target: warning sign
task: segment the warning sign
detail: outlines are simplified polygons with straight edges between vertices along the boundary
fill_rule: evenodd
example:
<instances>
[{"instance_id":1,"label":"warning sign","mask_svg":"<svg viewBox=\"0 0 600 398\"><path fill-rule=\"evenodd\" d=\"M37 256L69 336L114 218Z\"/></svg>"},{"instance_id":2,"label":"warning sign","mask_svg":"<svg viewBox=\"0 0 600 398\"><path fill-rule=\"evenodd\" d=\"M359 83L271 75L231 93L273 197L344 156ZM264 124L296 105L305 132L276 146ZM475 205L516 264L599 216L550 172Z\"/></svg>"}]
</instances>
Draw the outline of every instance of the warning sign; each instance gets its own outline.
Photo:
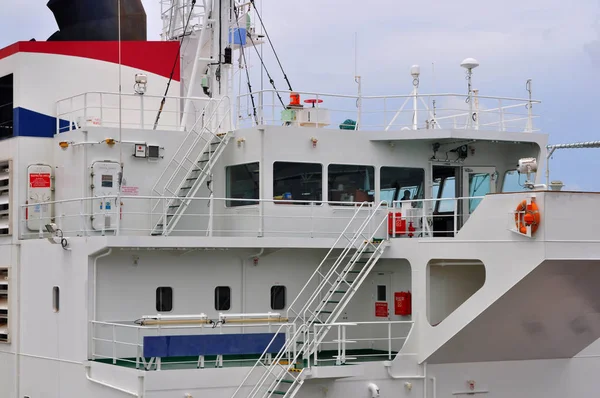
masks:
<instances>
[{"instance_id":1,"label":"warning sign","mask_svg":"<svg viewBox=\"0 0 600 398\"><path fill-rule=\"evenodd\" d=\"M139 187L135 186L122 186L121 189L122 194L123 194L126 196L138 196L139 194Z\"/></svg>"},{"instance_id":2,"label":"warning sign","mask_svg":"<svg viewBox=\"0 0 600 398\"><path fill-rule=\"evenodd\" d=\"M50 188L51 186L51 178L50 173L34 173L30 174L29 179L30 188Z\"/></svg>"},{"instance_id":3,"label":"warning sign","mask_svg":"<svg viewBox=\"0 0 600 398\"><path fill-rule=\"evenodd\" d=\"M375 305L375 316L378 317L388 317L389 315L388 307L388 303L386 302L376 302Z\"/></svg>"}]
</instances>

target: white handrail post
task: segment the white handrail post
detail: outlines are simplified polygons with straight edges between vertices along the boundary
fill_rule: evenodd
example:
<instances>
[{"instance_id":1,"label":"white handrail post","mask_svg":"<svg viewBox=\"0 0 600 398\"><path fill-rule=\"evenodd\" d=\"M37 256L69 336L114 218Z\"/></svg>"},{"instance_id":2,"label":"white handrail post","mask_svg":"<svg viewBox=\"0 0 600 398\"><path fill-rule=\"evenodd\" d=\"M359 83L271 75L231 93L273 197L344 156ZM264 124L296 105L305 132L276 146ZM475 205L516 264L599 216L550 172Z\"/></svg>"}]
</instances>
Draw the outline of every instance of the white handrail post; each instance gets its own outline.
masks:
<instances>
[{"instance_id":1,"label":"white handrail post","mask_svg":"<svg viewBox=\"0 0 600 398\"><path fill-rule=\"evenodd\" d=\"M392 358L392 346L391 327L391 322L388 322L388 360L391 360Z\"/></svg>"},{"instance_id":2,"label":"white handrail post","mask_svg":"<svg viewBox=\"0 0 600 398\"><path fill-rule=\"evenodd\" d=\"M144 129L145 129L145 125L144 121L145 117L144 102L144 95L139 95L140 99L140 116L141 128Z\"/></svg>"},{"instance_id":3,"label":"white handrail post","mask_svg":"<svg viewBox=\"0 0 600 398\"><path fill-rule=\"evenodd\" d=\"M92 360L95 360L95 328L96 326L94 321L90 321L91 327L91 356Z\"/></svg>"},{"instance_id":4,"label":"white handrail post","mask_svg":"<svg viewBox=\"0 0 600 398\"><path fill-rule=\"evenodd\" d=\"M106 197L102 197L101 199L102 203L101 205L102 213L102 224L101 235L104 236L105 236L106 219L107 215L106 202Z\"/></svg>"},{"instance_id":5,"label":"white handrail post","mask_svg":"<svg viewBox=\"0 0 600 398\"><path fill-rule=\"evenodd\" d=\"M114 323L112 326L112 333L113 357L113 364L116 364L116 326Z\"/></svg>"},{"instance_id":6,"label":"white handrail post","mask_svg":"<svg viewBox=\"0 0 600 398\"><path fill-rule=\"evenodd\" d=\"M342 326L338 325L337 330L338 334L337 343L337 349L338 353L336 361L336 365L341 365L342 355L342 348L341 344L342 338L341 331L341 327Z\"/></svg>"},{"instance_id":7,"label":"white handrail post","mask_svg":"<svg viewBox=\"0 0 600 398\"><path fill-rule=\"evenodd\" d=\"M139 327L135 330L137 330L136 345L136 369L139 369L139 365L141 356L143 355L142 348L143 350L143 344L140 343L140 332L141 328Z\"/></svg>"},{"instance_id":8,"label":"white handrail post","mask_svg":"<svg viewBox=\"0 0 600 398\"><path fill-rule=\"evenodd\" d=\"M454 222L453 223L454 227L453 228L453 235L455 238L457 234L458 224L457 226L458 216L458 211L459 201L457 198L453 199L453 200L455 204L454 208L453 217Z\"/></svg>"},{"instance_id":9,"label":"white handrail post","mask_svg":"<svg viewBox=\"0 0 600 398\"><path fill-rule=\"evenodd\" d=\"M118 193L116 200L115 206L116 210L116 227L115 235L118 236L120 235L121 219L121 202L120 193Z\"/></svg>"},{"instance_id":10,"label":"white handrail post","mask_svg":"<svg viewBox=\"0 0 600 398\"><path fill-rule=\"evenodd\" d=\"M505 124L504 111L501 98L497 101L499 102L498 107L499 105L501 124L501 131L505 131Z\"/></svg>"},{"instance_id":11,"label":"white handrail post","mask_svg":"<svg viewBox=\"0 0 600 398\"><path fill-rule=\"evenodd\" d=\"M342 340L341 344L342 352L342 364L345 364L346 360L346 325L342 325L341 327L342 331Z\"/></svg>"},{"instance_id":12,"label":"white handrail post","mask_svg":"<svg viewBox=\"0 0 600 398\"><path fill-rule=\"evenodd\" d=\"M41 204L37 204L36 206L39 210L39 224L38 231L40 240L42 238L43 238L42 219L42 206Z\"/></svg>"},{"instance_id":13,"label":"white handrail post","mask_svg":"<svg viewBox=\"0 0 600 398\"><path fill-rule=\"evenodd\" d=\"M275 91L272 91L272 103L271 101L272 107L272 123L275 124Z\"/></svg>"},{"instance_id":14,"label":"white handrail post","mask_svg":"<svg viewBox=\"0 0 600 398\"><path fill-rule=\"evenodd\" d=\"M314 238L314 202L312 202L310 203L311 211L311 222L310 237L313 238Z\"/></svg>"},{"instance_id":15,"label":"white handrail post","mask_svg":"<svg viewBox=\"0 0 600 398\"><path fill-rule=\"evenodd\" d=\"M214 195L215 194L211 193L209 199L209 219L208 232L208 236L211 237L213 236L213 232L214 212Z\"/></svg>"}]
</instances>

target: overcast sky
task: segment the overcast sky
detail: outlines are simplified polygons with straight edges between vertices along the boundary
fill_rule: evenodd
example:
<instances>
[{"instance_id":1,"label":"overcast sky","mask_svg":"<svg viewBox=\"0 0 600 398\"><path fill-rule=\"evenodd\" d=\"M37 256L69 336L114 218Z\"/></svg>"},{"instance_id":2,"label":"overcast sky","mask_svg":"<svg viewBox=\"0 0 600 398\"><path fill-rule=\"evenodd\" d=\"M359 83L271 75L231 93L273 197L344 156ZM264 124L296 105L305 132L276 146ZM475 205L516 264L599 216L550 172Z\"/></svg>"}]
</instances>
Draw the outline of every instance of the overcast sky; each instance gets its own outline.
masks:
<instances>
[{"instance_id":1,"label":"overcast sky","mask_svg":"<svg viewBox=\"0 0 600 398\"><path fill-rule=\"evenodd\" d=\"M482 95L525 96L525 81L533 78L534 98L544 101L537 111L543 119L538 124L550 137L550 143L600 139L600 0L505 0L501 1L433 0L407 1L387 0L356 1L344 0L262 0L263 19L294 88L305 91L354 93L354 34L358 34L358 69L363 78L364 95L391 94L407 94L411 91L410 65L422 65L421 88L423 92L465 92L464 71L458 66L465 57L476 57L482 65L476 70L475 83ZM44 40L56 30L55 21L44 0L0 0L2 4L2 23L0 27L0 48L22 39ZM589 190L600 190L600 150L559 151L553 161L552 179L562 179L569 187ZM161 25L158 0L143 0L148 16L149 39L158 39ZM279 88L286 88L273 59L265 47L266 59ZM435 62L435 81L431 73Z\"/></svg>"}]
</instances>

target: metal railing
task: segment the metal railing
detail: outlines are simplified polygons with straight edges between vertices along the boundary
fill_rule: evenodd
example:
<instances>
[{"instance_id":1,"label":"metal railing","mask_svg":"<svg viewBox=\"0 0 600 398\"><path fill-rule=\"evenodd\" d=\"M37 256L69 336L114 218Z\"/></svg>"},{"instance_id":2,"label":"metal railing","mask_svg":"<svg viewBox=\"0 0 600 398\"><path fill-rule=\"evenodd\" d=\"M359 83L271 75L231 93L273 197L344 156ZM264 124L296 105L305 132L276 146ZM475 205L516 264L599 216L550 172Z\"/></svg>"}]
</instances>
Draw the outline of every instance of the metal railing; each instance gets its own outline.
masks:
<instances>
[{"instance_id":1,"label":"metal railing","mask_svg":"<svg viewBox=\"0 0 600 398\"><path fill-rule=\"evenodd\" d=\"M163 96L130 94L123 94L108 92L88 92L60 100L56 102L57 133L75 130L84 127L94 126L131 128L142 129L154 129L157 115L160 109ZM161 130L182 130L182 119L184 126L188 122L198 120L211 98L167 96L160 112L160 118L155 128ZM191 105L188 112L184 114L182 105L184 101L189 101Z\"/></svg>"},{"instance_id":2,"label":"metal railing","mask_svg":"<svg viewBox=\"0 0 600 398\"><path fill-rule=\"evenodd\" d=\"M155 359L151 362L144 355L144 346L143 341L145 336L196 335L232 333L273 333L277 334L285 328L294 326L291 324L278 322L260 323L230 324L217 321L214 325L201 324L193 325L141 325L128 321L90 321L91 331L91 360L108 360L113 364L120 363L134 365L136 369L144 368L146 370L161 370L161 364L160 359ZM256 362L256 358L248 359L239 358L231 359L224 357L217 362L214 366L223 366L223 363L242 363L242 366L249 366ZM170 361L169 365L187 365L200 368L204 367L201 358L186 361ZM268 363L269 359L265 356L264 360ZM246 331L246 328L253 331Z\"/></svg>"},{"instance_id":3,"label":"metal railing","mask_svg":"<svg viewBox=\"0 0 600 398\"><path fill-rule=\"evenodd\" d=\"M330 330L325 337L334 339L318 342L318 349L314 350L313 357L313 365L318 366L319 362L327 364L332 362L336 365L341 365L355 361L361 361L361 358L373 358L383 360L392 360L396 353L400 351L405 342L408 338L414 326L414 321L372 321L370 322L342 322L318 324L313 324L314 336L318 335L319 329L325 328L329 328ZM319 352L323 352L323 346L330 346L335 345L338 354L332 358L319 359ZM354 353L350 356L347 355L348 350L357 349L364 349L360 344L369 346L375 351L381 351L381 353L366 353L362 354ZM366 332L355 332L353 331L362 327L374 327L371 329L379 329ZM394 330L394 326L401 326L408 325L408 331L405 327L397 328L401 330ZM384 332L382 334L380 327L385 326ZM395 342L401 342L401 344L395 344ZM377 345L382 342L384 345ZM348 333L350 330L351 336Z\"/></svg>"},{"instance_id":4,"label":"metal railing","mask_svg":"<svg viewBox=\"0 0 600 398\"><path fill-rule=\"evenodd\" d=\"M369 234L378 233L381 238L389 234L391 238L430 238L439 236L454 237L472 214L474 209L484 197L470 197L411 200L409 209L404 202L394 202L392 206L380 206L374 202L304 201L260 199L252 199L253 205L245 206L227 206L236 203L247 203L249 199L223 198L191 198L185 215L170 235L238 237L289 237L341 239L351 236L373 213L388 214L388 223L378 220L369 223L365 231ZM168 203L177 197L145 196L108 196L70 199L43 203L20 205L20 239L42 238L47 236L45 225L55 223L65 236L128 235L150 235L159 219L164 217ZM102 218L107 222L96 223L102 227L94 230L91 219ZM36 212L32 209L48 206L53 212ZM109 209L97 205L100 201L113 203ZM151 211L158 200L157 211Z\"/></svg>"},{"instance_id":5,"label":"metal railing","mask_svg":"<svg viewBox=\"0 0 600 398\"><path fill-rule=\"evenodd\" d=\"M524 98L498 97L477 95L473 96L474 107L471 113L466 94L450 93L407 95L371 96L345 95L313 92L296 92L305 99L314 100L300 108L285 109L278 100L278 95L285 99L289 95L289 91L263 90L238 96L237 105L237 128L255 126L251 96L263 98L257 108L259 124L300 126L304 125L353 130L386 130L459 129L488 130L522 132L531 132L538 131L532 122L540 116L533 113L533 107L542 101ZM311 121L307 120L302 114L311 111ZM295 112L296 119L292 116Z\"/></svg>"},{"instance_id":6,"label":"metal railing","mask_svg":"<svg viewBox=\"0 0 600 398\"><path fill-rule=\"evenodd\" d=\"M376 203L339 202L282 201L261 199L252 200L258 204L250 206L227 207L227 204L249 201L245 199L222 198L191 198L185 217L170 235L239 237L278 236L320 238L337 238L348 224L357 208L360 208L359 213L349 230L349 234L373 213ZM45 225L54 222L65 236L124 235L150 235L158 219L164 217L167 206L162 205L156 206L158 211L151 211L156 201L166 204L177 197L143 196L107 196L80 198L42 203L20 205L20 239L46 237ZM50 206L55 214L51 217L45 212L35 212L27 210L42 206ZM92 229L92 219L101 218L106 222L99 222L100 229ZM27 225L29 221L36 221L37 226L36 230L28 230ZM102 201L112 203L109 209L105 206L101 209L97 204ZM373 233L375 225L370 223L367 230ZM284 202L298 206L280 206Z\"/></svg>"}]
</instances>

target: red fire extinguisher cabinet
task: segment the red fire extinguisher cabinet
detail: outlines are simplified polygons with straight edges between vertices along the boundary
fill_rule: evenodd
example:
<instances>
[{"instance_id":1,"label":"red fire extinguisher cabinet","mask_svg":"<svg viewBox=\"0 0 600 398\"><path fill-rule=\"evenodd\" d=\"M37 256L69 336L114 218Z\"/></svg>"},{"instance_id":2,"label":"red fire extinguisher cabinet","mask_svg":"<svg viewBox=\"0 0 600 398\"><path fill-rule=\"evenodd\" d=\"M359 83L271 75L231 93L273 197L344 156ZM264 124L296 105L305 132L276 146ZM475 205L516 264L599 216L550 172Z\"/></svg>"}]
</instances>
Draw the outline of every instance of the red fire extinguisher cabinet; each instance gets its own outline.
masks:
<instances>
[{"instance_id":1,"label":"red fire extinguisher cabinet","mask_svg":"<svg viewBox=\"0 0 600 398\"><path fill-rule=\"evenodd\" d=\"M394 292L394 311L395 315L406 316L411 315L412 311L412 298L410 292Z\"/></svg>"}]
</instances>

